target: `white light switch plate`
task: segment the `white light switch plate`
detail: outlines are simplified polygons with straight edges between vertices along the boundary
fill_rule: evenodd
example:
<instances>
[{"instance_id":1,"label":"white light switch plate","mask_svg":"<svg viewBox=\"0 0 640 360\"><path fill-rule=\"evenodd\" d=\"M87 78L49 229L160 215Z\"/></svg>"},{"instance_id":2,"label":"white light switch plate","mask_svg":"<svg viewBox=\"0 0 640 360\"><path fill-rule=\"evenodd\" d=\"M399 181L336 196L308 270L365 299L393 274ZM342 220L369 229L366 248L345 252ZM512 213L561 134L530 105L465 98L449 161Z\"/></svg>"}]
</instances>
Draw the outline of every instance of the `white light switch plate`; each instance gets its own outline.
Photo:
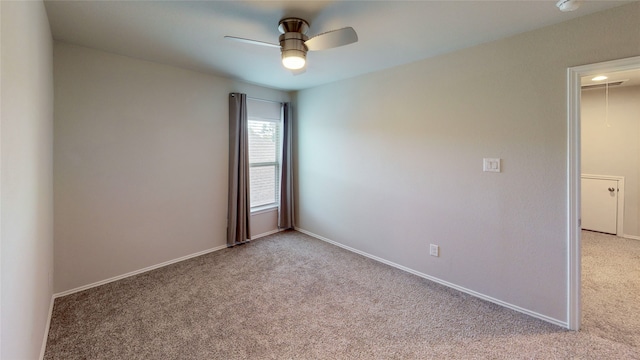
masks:
<instances>
[{"instance_id":1,"label":"white light switch plate","mask_svg":"<svg viewBox=\"0 0 640 360\"><path fill-rule=\"evenodd\" d=\"M483 171L486 172L501 172L500 166L501 160L501 159L497 158L484 158L483 161Z\"/></svg>"},{"instance_id":2,"label":"white light switch plate","mask_svg":"<svg viewBox=\"0 0 640 360\"><path fill-rule=\"evenodd\" d=\"M439 257L439 246L434 244L430 244L430 255L432 256Z\"/></svg>"}]
</instances>

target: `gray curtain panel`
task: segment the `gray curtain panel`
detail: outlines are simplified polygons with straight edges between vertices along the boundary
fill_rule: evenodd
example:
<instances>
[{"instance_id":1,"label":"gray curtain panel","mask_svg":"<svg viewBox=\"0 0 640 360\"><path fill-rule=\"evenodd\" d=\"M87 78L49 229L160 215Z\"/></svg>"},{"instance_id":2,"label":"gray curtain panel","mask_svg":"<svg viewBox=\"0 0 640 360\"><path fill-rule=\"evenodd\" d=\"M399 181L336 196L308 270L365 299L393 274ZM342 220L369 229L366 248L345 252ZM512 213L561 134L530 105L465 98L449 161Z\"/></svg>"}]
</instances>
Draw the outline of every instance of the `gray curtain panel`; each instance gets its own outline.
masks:
<instances>
[{"instance_id":1,"label":"gray curtain panel","mask_svg":"<svg viewBox=\"0 0 640 360\"><path fill-rule=\"evenodd\" d=\"M250 236L250 204L249 181L248 138L247 117L246 94L236 93L231 93L229 96L229 177L227 239L227 245L231 246L243 243L249 240Z\"/></svg>"},{"instance_id":2,"label":"gray curtain panel","mask_svg":"<svg viewBox=\"0 0 640 360\"><path fill-rule=\"evenodd\" d=\"M283 129L281 170L280 179L280 203L278 215L278 228L283 229L294 228L293 184L292 153L292 111L290 103L284 103L282 108L283 110Z\"/></svg>"}]
</instances>

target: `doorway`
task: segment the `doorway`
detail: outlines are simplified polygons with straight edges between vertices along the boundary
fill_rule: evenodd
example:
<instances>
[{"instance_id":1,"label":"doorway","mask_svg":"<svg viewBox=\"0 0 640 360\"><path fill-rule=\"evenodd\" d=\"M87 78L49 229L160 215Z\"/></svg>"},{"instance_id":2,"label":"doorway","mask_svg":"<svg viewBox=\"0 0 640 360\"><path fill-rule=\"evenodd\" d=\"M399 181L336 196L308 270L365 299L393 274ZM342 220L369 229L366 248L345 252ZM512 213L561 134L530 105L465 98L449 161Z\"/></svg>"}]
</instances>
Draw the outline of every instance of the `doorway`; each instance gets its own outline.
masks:
<instances>
[{"instance_id":1,"label":"doorway","mask_svg":"<svg viewBox=\"0 0 640 360\"><path fill-rule=\"evenodd\" d=\"M640 56L630 58L569 68L568 73L568 190L568 263L569 267L568 272L568 327L573 330L579 330L581 321L581 218L581 122L580 118L581 110L581 78L587 76L595 76L603 73L635 70L640 68Z\"/></svg>"}]
</instances>

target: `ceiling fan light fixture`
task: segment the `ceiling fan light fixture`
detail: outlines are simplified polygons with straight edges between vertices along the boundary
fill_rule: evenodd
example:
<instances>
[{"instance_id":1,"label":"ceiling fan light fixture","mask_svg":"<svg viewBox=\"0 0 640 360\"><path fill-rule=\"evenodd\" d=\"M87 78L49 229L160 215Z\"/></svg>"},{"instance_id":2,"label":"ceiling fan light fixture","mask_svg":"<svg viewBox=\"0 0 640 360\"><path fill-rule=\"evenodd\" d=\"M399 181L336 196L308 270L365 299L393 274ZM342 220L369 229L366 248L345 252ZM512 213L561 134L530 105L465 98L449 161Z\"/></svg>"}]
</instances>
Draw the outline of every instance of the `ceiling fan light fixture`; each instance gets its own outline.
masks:
<instances>
[{"instance_id":1,"label":"ceiling fan light fixture","mask_svg":"<svg viewBox=\"0 0 640 360\"><path fill-rule=\"evenodd\" d=\"M282 62L284 67L288 69L295 70L301 69L305 66L306 62L306 52L295 49L290 49L288 50L282 50Z\"/></svg>"},{"instance_id":2,"label":"ceiling fan light fixture","mask_svg":"<svg viewBox=\"0 0 640 360\"><path fill-rule=\"evenodd\" d=\"M300 32L289 31L280 35L279 40L281 48L282 62L285 68L292 70L298 70L304 67L306 62L306 54L308 50L304 43L307 39L306 35ZM306 24L306 22L295 23L291 18L288 22L283 20L280 25L282 28L283 24L293 27L292 23L300 25ZM303 30L307 30L303 26Z\"/></svg>"}]
</instances>

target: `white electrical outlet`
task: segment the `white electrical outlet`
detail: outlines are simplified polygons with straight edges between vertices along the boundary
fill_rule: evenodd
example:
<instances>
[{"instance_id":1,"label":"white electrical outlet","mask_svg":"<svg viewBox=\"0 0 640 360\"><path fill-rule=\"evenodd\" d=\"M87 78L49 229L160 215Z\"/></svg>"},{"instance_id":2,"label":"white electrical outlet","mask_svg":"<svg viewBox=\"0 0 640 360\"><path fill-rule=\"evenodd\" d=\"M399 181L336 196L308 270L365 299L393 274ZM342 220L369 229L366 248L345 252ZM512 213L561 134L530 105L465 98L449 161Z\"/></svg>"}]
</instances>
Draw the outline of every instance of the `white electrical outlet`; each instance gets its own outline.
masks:
<instances>
[{"instance_id":1,"label":"white electrical outlet","mask_svg":"<svg viewBox=\"0 0 640 360\"><path fill-rule=\"evenodd\" d=\"M434 244L430 244L430 255L432 256L439 257L439 246Z\"/></svg>"}]
</instances>

